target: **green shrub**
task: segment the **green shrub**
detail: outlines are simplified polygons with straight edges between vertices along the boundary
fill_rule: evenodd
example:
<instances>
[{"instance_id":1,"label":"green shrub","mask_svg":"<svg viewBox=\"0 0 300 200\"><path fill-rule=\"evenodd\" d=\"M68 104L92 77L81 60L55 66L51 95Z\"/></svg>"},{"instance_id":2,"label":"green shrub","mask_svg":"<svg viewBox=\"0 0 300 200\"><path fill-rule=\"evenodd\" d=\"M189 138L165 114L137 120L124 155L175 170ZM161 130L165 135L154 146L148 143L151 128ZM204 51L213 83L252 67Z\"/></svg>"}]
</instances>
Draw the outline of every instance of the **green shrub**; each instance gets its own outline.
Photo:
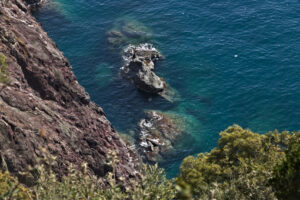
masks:
<instances>
[{"instance_id":1,"label":"green shrub","mask_svg":"<svg viewBox=\"0 0 300 200\"><path fill-rule=\"evenodd\" d=\"M22 200L29 200L33 198L33 196L30 190L20 185L16 179L10 176L8 172L4 172L4 173L0 171L0 199L3 200L15 200L13 199Z\"/></svg>"},{"instance_id":2,"label":"green shrub","mask_svg":"<svg viewBox=\"0 0 300 200\"><path fill-rule=\"evenodd\" d=\"M181 166L181 173L177 180L178 185L185 188L189 185L193 198L198 199L209 199L213 198L218 199L276 199L272 187L268 185L269 180L273 177L273 170L277 163L281 163L285 157L284 148L288 146L292 138L297 137L297 133L289 134L288 132L278 133L277 131L262 135L254 133L247 129L243 129L235 125L220 133L221 138L219 140L218 147L214 149L209 153L201 153L196 158L192 156L185 158Z\"/></svg>"},{"instance_id":3,"label":"green shrub","mask_svg":"<svg viewBox=\"0 0 300 200\"><path fill-rule=\"evenodd\" d=\"M8 81L8 66L6 62L6 57L2 54L0 52L0 83L7 83Z\"/></svg>"},{"instance_id":4,"label":"green shrub","mask_svg":"<svg viewBox=\"0 0 300 200\"><path fill-rule=\"evenodd\" d=\"M114 170L107 175L104 179L98 179L94 176L88 176L86 163L82 167L82 171L78 171L74 167L70 166L68 176L63 177L61 181L58 181L57 177L52 171L49 164L43 164L37 167L37 170L40 177L37 184L33 189L37 200L55 200L59 199L72 200L122 200L126 199L135 200L167 200L175 198L175 191L173 181L167 180L163 170L158 168L157 166L144 165L143 172L140 180L133 180L125 187L117 182L114 174ZM116 155L112 153L110 164L111 164L113 168L118 161L114 159Z\"/></svg>"}]
</instances>

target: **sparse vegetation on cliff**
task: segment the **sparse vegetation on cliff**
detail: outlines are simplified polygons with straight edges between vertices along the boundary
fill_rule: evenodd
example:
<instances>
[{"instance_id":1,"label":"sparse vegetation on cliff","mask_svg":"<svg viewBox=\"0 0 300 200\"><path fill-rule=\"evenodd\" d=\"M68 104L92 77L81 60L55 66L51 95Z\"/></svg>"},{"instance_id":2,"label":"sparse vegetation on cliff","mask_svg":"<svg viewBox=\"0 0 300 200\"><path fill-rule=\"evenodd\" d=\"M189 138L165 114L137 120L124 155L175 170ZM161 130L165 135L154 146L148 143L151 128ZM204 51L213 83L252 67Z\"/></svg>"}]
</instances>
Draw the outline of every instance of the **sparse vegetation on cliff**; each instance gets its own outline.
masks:
<instances>
[{"instance_id":1,"label":"sparse vegetation on cliff","mask_svg":"<svg viewBox=\"0 0 300 200\"><path fill-rule=\"evenodd\" d=\"M1 52L0 54L0 83L7 83L8 81L8 66L6 62L6 58Z\"/></svg>"},{"instance_id":2,"label":"sparse vegetation on cliff","mask_svg":"<svg viewBox=\"0 0 300 200\"><path fill-rule=\"evenodd\" d=\"M278 199L299 199L299 188L300 132L294 133L284 132L280 133L276 131L261 135L235 125L220 133L219 146L208 153L201 153L196 157L190 156L184 159L181 168L181 172L175 184L172 180L167 180L165 176L164 171L156 166L145 165L141 176L139 180L133 179L125 184L121 184L123 178L116 179L114 170L108 173L104 179L98 179L94 176L88 175L86 164L82 165L82 170L77 170L71 166L68 175L64 177L59 181L53 171L48 167L52 164L40 165L37 169L40 178L35 186L29 189L26 189L20 185L6 173L1 174L0 183L0 197L7 197L7 194L13 194L15 198L10 199L26 199L28 194L33 199L53 200L56 199L88 199L119 200L128 199L132 200L179 199L189 200L198 199L202 200L211 199L217 200L234 199L244 200L253 199L257 200ZM113 168L118 161L116 156L111 154L109 163Z\"/></svg>"},{"instance_id":3,"label":"sparse vegetation on cliff","mask_svg":"<svg viewBox=\"0 0 300 200\"><path fill-rule=\"evenodd\" d=\"M38 200L57 200L61 199L70 200L123 200L127 199L134 200L164 200L173 199L175 196L174 181L167 179L164 173L164 169L159 169L157 165L144 165L139 180L133 179L126 184L126 185L120 183L126 181L121 177L117 180L114 170L106 175L106 177L99 179L95 176L88 175L87 164L82 164L81 170L76 169L73 165L70 165L68 171L68 175L59 180L54 172L52 171L51 166L56 162L54 156L50 156L45 160L43 161L44 163L37 166L33 169L38 177L38 180L34 186L30 188L26 188L22 186L6 172L7 173L0 173L0 200L12 200L16 199L25 200L33 199ZM118 162L117 157L112 154L109 163L114 169L115 163Z\"/></svg>"}]
</instances>

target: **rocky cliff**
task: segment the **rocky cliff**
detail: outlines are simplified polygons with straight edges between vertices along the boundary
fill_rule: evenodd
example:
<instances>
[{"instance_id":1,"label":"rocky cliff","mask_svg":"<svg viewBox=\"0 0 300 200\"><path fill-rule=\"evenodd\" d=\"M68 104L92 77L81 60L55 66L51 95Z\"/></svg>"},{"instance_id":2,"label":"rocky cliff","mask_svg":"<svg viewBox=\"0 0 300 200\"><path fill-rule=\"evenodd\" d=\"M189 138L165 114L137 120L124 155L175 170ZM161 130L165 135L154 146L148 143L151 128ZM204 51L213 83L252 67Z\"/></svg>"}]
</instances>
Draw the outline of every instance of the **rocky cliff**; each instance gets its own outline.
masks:
<instances>
[{"instance_id":1,"label":"rocky cliff","mask_svg":"<svg viewBox=\"0 0 300 200\"><path fill-rule=\"evenodd\" d=\"M68 163L72 163L79 167L83 162L87 162L91 173L102 176L112 169L107 163L109 151L117 152L118 160L116 168L117 176L122 176L126 178L137 176L137 168L134 153L129 150L106 118L102 109L90 100L89 96L76 80L69 62L60 51L31 14L30 7L40 1L26 0L0 0L0 54L4 57L8 66L8 81L4 84L0 82L0 166L9 170L20 178L24 178L21 172L26 171L29 166L34 166L38 157L43 157L44 149L57 157L57 163L54 169L58 174L65 174Z\"/></svg>"}]
</instances>

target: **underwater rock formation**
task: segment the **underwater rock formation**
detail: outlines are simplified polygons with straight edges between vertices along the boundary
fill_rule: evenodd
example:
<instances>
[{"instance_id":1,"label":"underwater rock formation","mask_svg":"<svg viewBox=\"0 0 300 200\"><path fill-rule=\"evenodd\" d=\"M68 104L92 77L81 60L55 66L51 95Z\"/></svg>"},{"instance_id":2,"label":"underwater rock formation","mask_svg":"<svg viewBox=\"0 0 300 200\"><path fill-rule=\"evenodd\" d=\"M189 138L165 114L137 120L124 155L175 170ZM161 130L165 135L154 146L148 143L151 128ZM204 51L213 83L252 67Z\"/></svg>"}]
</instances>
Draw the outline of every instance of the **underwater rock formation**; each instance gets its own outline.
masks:
<instances>
[{"instance_id":1,"label":"underwater rock formation","mask_svg":"<svg viewBox=\"0 0 300 200\"><path fill-rule=\"evenodd\" d=\"M145 42L149 39L150 35L149 30L142 24L134 20L124 19L120 20L118 20L115 24L113 28L106 33L108 43L112 46L110 47L118 48L123 47L129 44L137 44Z\"/></svg>"}]
</instances>

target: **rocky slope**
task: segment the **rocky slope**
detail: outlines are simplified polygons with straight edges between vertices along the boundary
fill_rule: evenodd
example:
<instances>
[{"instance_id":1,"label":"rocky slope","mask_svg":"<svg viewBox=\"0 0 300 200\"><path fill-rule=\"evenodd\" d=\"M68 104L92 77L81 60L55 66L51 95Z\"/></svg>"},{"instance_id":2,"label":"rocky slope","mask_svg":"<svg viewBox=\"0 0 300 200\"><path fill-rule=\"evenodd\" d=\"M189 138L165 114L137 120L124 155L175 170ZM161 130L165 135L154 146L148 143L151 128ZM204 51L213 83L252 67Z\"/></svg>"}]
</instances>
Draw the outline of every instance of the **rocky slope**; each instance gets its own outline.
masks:
<instances>
[{"instance_id":1,"label":"rocky slope","mask_svg":"<svg viewBox=\"0 0 300 200\"><path fill-rule=\"evenodd\" d=\"M57 48L55 44L43 30L41 26L30 13L30 4L40 2L31 0L0 0L0 53L6 57L9 73L9 83L0 85L0 166L7 169L25 181L23 171L36 163L36 158L43 157L44 149L57 156L57 163L54 170L60 174L65 174L67 167L67 163L72 163L79 167L83 162L87 162L91 173L102 176L112 169L107 163L109 151L116 151L118 158L116 172L118 177L122 176L126 178L137 176L136 158L134 153L129 150L106 118L102 109L90 100L89 96L76 80L69 62Z\"/></svg>"}]
</instances>

